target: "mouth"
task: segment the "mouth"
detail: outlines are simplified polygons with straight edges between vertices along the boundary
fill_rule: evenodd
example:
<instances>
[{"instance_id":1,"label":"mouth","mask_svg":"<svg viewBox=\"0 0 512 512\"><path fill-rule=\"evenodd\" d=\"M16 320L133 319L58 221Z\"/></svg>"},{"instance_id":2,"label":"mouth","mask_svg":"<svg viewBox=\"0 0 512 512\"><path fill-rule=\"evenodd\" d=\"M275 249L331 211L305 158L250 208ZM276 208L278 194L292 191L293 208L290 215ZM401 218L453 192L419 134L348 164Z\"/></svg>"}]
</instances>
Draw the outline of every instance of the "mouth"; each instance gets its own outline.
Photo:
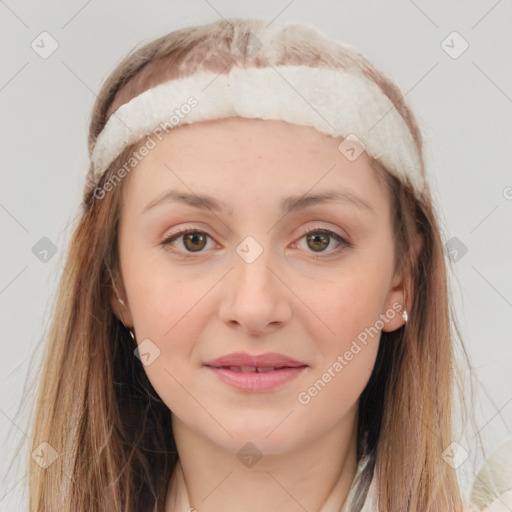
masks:
<instances>
[{"instance_id":1,"label":"mouth","mask_svg":"<svg viewBox=\"0 0 512 512\"><path fill-rule=\"evenodd\" d=\"M274 390L297 378L309 366L304 363L279 353L252 354L245 352L235 352L204 363L204 367L213 373L221 382L238 391L251 392L262 392Z\"/></svg>"},{"instance_id":2,"label":"mouth","mask_svg":"<svg viewBox=\"0 0 512 512\"><path fill-rule=\"evenodd\" d=\"M278 367L270 366L263 367L245 366L215 366L205 365L214 368L223 369L236 372L249 373L263 373L272 372L285 369L294 368L301 368L307 365L295 366L282 366Z\"/></svg>"},{"instance_id":3,"label":"mouth","mask_svg":"<svg viewBox=\"0 0 512 512\"><path fill-rule=\"evenodd\" d=\"M292 367L307 366L305 363L291 358L283 354L277 353L251 354L246 352L234 352L203 363L204 365L218 368L222 367L240 371L248 372L262 370L273 370L286 367Z\"/></svg>"}]
</instances>

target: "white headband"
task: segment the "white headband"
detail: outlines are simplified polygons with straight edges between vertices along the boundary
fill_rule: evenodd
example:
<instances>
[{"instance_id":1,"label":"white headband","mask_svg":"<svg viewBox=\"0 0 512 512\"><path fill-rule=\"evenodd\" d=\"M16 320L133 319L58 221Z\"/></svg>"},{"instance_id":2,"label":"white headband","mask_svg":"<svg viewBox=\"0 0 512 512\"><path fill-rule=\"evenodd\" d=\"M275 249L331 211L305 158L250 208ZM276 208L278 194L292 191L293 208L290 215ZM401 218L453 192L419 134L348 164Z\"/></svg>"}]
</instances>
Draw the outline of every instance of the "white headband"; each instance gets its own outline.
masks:
<instances>
[{"instance_id":1,"label":"white headband","mask_svg":"<svg viewBox=\"0 0 512 512\"><path fill-rule=\"evenodd\" d=\"M176 125L236 116L240 117L279 120L298 125L310 126L327 135L352 139L354 135L361 141L366 152L378 160L394 175L402 181L409 180L416 192L421 194L425 185L420 157L408 126L391 101L381 90L377 84L367 78L356 68L347 71L327 68L301 66L274 66L259 68L232 67L227 75L201 70L188 77L169 81L145 91L117 109L111 116L97 139L91 156L94 178L98 179L124 148L153 133L160 134Z\"/></svg>"}]
</instances>

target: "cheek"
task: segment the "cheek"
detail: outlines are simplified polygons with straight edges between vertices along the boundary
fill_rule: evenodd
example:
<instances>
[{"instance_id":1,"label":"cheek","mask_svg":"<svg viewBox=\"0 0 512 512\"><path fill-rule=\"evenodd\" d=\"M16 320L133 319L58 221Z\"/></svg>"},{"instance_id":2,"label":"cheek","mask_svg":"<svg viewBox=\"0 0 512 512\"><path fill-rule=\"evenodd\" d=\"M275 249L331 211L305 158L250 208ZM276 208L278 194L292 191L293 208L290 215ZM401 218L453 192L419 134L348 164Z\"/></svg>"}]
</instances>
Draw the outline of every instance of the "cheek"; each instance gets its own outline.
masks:
<instances>
[{"instance_id":1,"label":"cheek","mask_svg":"<svg viewBox=\"0 0 512 512\"><path fill-rule=\"evenodd\" d=\"M135 321L139 351L142 352L143 342L155 352L155 357L150 364L144 366L144 370L155 390L170 410L185 411L193 416L201 414L201 410L195 411L187 390L192 389L189 380L194 357L194 340L199 339L207 316L204 310L204 305L200 300L206 291L195 287L196 293L191 292L189 286L167 272L147 269L145 273L140 274L141 279L133 280L134 297L132 307Z\"/></svg>"},{"instance_id":2,"label":"cheek","mask_svg":"<svg viewBox=\"0 0 512 512\"><path fill-rule=\"evenodd\" d=\"M138 340L149 339L155 343L161 352L160 362L170 368L179 366L186 358L190 359L194 346L193 340L199 339L201 332L212 313L208 295L213 285L211 278L199 279L188 272L184 272L175 265L170 264L166 257L154 249L146 251L134 251L126 265L126 279L127 287L130 291L130 303Z\"/></svg>"},{"instance_id":3,"label":"cheek","mask_svg":"<svg viewBox=\"0 0 512 512\"><path fill-rule=\"evenodd\" d=\"M320 337L324 340L337 340L342 346L348 342L366 328L372 326L379 317L386 292L383 272L370 266L365 266L358 269L353 269L349 272L340 273L335 279L330 279L329 283L316 290L311 287L304 290L303 296L307 298L304 302L316 313L321 325L321 330L317 330L317 334L321 332L326 333Z\"/></svg>"},{"instance_id":4,"label":"cheek","mask_svg":"<svg viewBox=\"0 0 512 512\"><path fill-rule=\"evenodd\" d=\"M163 249L158 247L143 248L137 245L135 239L131 244L128 236L124 248L123 275L129 295L130 306L136 327L144 336L162 339L170 329L174 330L179 323L180 318L184 317L186 311L192 309L194 296L193 290L176 270L167 262Z\"/></svg>"},{"instance_id":5,"label":"cheek","mask_svg":"<svg viewBox=\"0 0 512 512\"><path fill-rule=\"evenodd\" d=\"M132 307L137 328L141 335L154 339L162 348L171 347L175 351L189 345L189 340L196 339L202 328L207 315L204 309L206 301L202 300L208 290L207 286L201 287L196 284L188 285L178 280L160 273L157 278L152 275L138 283L134 288L136 295Z\"/></svg>"},{"instance_id":6,"label":"cheek","mask_svg":"<svg viewBox=\"0 0 512 512\"><path fill-rule=\"evenodd\" d=\"M334 277L330 277L329 282L316 289L311 287L304 291L305 301L318 316L308 315L311 319L308 328L311 339L315 340L318 364L310 379L311 393L305 388L304 403L311 398L319 412L324 407L331 408L339 414L346 410L347 405L355 403L366 385L374 367L378 351L382 324L379 320L387 290L387 263L382 259L378 262L371 260L363 262L361 258L350 270L345 269Z\"/></svg>"},{"instance_id":7,"label":"cheek","mask_svg":"<svg viewBox=\"0 0 512 512\"><path fill-rule=\"evenodd\" d=\"M315 342L318 357L316 366L309 377L306 385L297 397L297 401L311 414L322 415L326 424L332 424L355 405L368 382L374 367L379 347L381 327L377 322L381 312L382 290L378 288L383 285L376 274L371 272L353 272L348 276L341 278L311 298L317 306L310 308L320 313L322 329L317 320L312 320L309 326L310 336Z\"/></svg>"}]
</instances>

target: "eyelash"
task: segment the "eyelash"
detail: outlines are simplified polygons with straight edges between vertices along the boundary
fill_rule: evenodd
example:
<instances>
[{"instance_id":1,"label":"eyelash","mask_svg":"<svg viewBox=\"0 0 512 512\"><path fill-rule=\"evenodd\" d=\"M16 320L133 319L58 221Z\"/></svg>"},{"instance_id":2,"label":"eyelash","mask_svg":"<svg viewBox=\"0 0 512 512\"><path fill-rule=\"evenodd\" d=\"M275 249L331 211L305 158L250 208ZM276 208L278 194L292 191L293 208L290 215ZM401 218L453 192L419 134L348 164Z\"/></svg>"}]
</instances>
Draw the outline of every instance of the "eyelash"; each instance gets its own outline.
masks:
<instances>
[{"instance_id":1,"label":"eyelash","mask_svg":"<svg viewBox=\"0 0 512 512\"><path fill-rule=\"evenodd\" d=\"M304 230L301 237L298 239L300 240L309 234L314 233L325 234L334 239L341 245L336 248L325 255L322 251L315 254L314 258L326 258L339 253L341 251L353 247L353 244L352 244L333 231L322 228L313 228ZM195 228L188 228L171 235L159 243L167 250L181 257L194 257L195 254L200 254L204 251L197 251L197 253L179 251L171 248L170 244L177 239L189 233L201 233L206 235L211 238L206 232Z\"/></svg>"}]
</instances>

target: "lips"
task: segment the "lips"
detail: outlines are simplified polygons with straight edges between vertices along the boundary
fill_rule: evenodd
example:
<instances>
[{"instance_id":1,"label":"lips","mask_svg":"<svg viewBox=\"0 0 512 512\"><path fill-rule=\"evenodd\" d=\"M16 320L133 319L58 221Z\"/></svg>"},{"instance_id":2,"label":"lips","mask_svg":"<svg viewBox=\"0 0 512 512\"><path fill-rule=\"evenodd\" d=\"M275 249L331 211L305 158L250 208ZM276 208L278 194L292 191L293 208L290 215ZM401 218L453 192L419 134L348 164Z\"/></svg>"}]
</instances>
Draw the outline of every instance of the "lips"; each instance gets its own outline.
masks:
<instances>
[{"instance_id":1,"label":"lips","mask_svg":"<svg viewBox=\"0 0 512 512\"><path fill-rule=\"evenodd\" d=\"M240 367L236 366L232 366L226 367L227 366L223 366L219 368L227 368L232 371L236 371L245 373L254 372L262 373L276 370L281 368L283 367L260 367L244 366Z\"/></svg>"},{"instance_id":2,"label":"lips","mask_svg":"<svg viewBox=\"0 0 512 512\"><path fill-rule=\"evenodd\" d=\"M255 371L261 372L270 371L281 368L296 368L302 366L308 366L304 363L278 353L267 353L259 355L253 355L242 352L235 352L204 363L206 366L231 369L234 371L248 372Z\"/></svg>"},{"instance_id":3,"label":"lips","mask_svg":"<svg viewBox=\"0 0 512 512\"><path fill-rule=\"evenodd\" d=\"M209 361L204 365L223 382L231 387L244 392L258 392L271 391L291 381L300 375L308 366L306 364L278 353L269 353L258 355L237 352Z\"/></svg>"}]
</instances>

